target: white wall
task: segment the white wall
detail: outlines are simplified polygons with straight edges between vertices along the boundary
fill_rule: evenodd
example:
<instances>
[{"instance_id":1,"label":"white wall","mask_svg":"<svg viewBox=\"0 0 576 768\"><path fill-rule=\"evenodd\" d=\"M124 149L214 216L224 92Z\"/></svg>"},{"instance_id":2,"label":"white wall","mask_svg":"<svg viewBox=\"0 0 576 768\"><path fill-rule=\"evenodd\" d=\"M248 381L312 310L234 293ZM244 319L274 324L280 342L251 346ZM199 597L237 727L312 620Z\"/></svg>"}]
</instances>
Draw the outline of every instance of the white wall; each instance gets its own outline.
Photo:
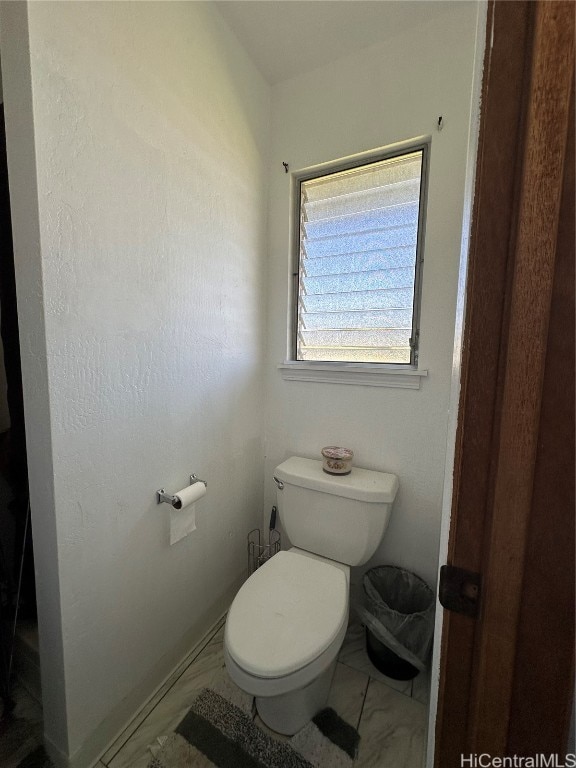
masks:
<instances>
[{"instance_id":1,"label":"white wall","mask_svg":"<svg viewBox=\"0 0 576 768\"><path fill-rule=\"evenodd\" d=\"M48 745L56 762L86 766L177 659L226 606L245 569L245 535L262 517L262 381L265 232L270 90L213 7L200 3L42 3L22 4L2 3L4 85L9 124L10 169L16 208L16 254L35 548L37 552L41 655ZM174 491L184 486L191 471L208 481L208 495L198 505L198 530L171 548L168 544L168 506L157 507L154 490L162 486ZM34 155L36 164L39 223L35 228Z\"/></svg>"},{"instance_id":2,"label":"white wall","mask_svg":"<svg viewBox=\"0 0 576 768\"><path fill-rule=\"evenodd\" d=\"M436 578L462 220L478 5L466 2L453 4L453 8L429 23L312 72L281 83L273 89L270 226L269 311L269 337L267 371L265 517L276 495L271 477L278 462L293 454L318 458L323 445L336 444L353 448L358 466L398 473L401 486L386 537L369 564L392 563L412 569L434 585ZM286 356L290 262L289 245L290 176L284 173L283 160L293 171L424 135L432 137L421 316L420 367L429 371L419 390L284 381L276 367ZM438 116L445 118L442 132L435 131Z\"/></svg>"},{"instance_id":3,"label":"white wall","mask_svg":"<svg viewBox=\"0 0 576 768\"><path fill-rule=\"evenodd\" d=\"M461 370L468 262L476 173L476 161L478 150L483 69L486 41L487 3L483 0L478 6L478 21L476 35L474 77L471 96L466 177L464 195L464 215L459 266L450 398L450 410L447 428L446 455L439 548L438 569L447 561L453 489L453 480L461 380ZM435 621L435 642L430 667L431 679L426 760L426 768L434 768L435 742L435 728L439 692L441 643L444 616L444 612L437 598Z\"/></svg>"},{"instance_id":4,"label":"white wall","mask_svg":"<svg viewBox=\"0 0 576 768\"><path fill-rule=\"evenodd\" d=\"M3 345L0 343L0 432L7 430L10 426L10 418L7 397L7 391L6 376L4 364L4 352ZM3 103L2 80L2 76L1 65L0 67L0 103Z\"/></svg>"},{"instance_id":5,"label":"white wall","mask_svg":"<svg viewBox=\"0 0 576 768\"><path fill-rule=\"evenodd\" d=\"M289 454L317 456L322 445L337 443L354 447L357 465L398 473L401 489L386 538L373 560L407 565L433 583L436 575L475 38L476 3L459 3L433 22L273 88L272 156L267 157L269 90L214 9L203 3L48 3L1 3L2 57L9 143L34 532L36 545L46 733L56 762L85 766L193 640L198 638L226 605L244 572L245 533L274 502L273 467ZM289 274L289 182L282 160L294 170L429 133L432 143L419 363L430 372L419 391L284 381L275 366L286 356ZM155 506L155 488L180 488L191 470L209 481L209 493L198 507L198 531L172 548L167 545L167 508ZM267 172L271 166L269 240L266 244ZM267 397L264 486L262 402ZM268 343L263 315L268 270ZM434 131L438 115L444 115L444 131ZM262 355L268 352L262 388Z\"/></svg>"}]
</instances>

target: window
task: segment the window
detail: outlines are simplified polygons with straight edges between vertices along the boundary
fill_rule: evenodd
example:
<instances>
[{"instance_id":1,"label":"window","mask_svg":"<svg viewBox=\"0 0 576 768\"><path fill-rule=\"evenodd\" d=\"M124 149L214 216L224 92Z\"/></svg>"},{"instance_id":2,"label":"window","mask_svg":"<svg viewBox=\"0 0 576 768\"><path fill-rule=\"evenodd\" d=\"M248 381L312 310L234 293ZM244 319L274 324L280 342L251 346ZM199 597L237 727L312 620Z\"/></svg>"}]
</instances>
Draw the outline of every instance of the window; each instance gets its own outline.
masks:
<instances>
[{"instance_id":1,"label":"window","mask_svg":"<svg viewBox=\"0 0 576 768\"><path fill-rule=\"evenodd\" d=\"M360 165L348 164L314 174L301 174L296 179L298 230L295 244L297 249L293 359L297 361L372 364L392 366L417 366L418 324L428 145L423 143L399 154L379 155Z\"/></svg>"}]
</instances>

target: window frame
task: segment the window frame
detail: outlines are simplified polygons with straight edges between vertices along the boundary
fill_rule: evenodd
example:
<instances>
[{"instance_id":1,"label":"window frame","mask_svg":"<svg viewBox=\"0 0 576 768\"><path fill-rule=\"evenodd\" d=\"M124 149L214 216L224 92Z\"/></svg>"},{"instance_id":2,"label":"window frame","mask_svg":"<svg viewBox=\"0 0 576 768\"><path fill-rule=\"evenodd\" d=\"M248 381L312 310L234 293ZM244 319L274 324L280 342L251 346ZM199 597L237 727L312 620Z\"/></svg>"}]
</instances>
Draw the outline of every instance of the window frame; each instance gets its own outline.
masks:
<instances>
[{"instance_id":1,"label":"window frame","mask_svg":"<svg viewBox=\"0 0 576 768\"><path fill-rule=\"evenodd\" d=\"M291 195L292 211L291 276L289 357L284 366L312 369L321 367L325 370L363 370L373 372L418 372L420 329L420 316L422 292L422 275L423 271L429 172L431 148L431 136L414 139L304 169L291 173L292 191ZM410 154L415 152L422 152L422 160L414 283L414 295L412 309L412 328L410 342L410 361L404 363L338 361L323 360L315 361L298 360L297 354L298 309L300 266L300 240L301 188L302 183L311 180Z\"/></svg>"}]
</instances>

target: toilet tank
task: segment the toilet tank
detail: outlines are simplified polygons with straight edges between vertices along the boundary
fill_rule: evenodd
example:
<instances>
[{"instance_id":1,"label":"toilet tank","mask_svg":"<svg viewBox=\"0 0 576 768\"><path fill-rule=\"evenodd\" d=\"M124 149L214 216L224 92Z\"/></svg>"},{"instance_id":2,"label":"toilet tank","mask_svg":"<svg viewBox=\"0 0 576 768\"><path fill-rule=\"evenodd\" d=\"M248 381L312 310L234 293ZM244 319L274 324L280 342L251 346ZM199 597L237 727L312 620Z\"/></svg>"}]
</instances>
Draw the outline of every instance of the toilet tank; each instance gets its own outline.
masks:
<instances>
[{"instance_id":1,"label":"toilet tank","mask_svg":"<svg viewBox=\"0 0 576 768\"><path fill-rule=\"evenodd\" d=\"M351 566L362 565L371 557L382 539L387 527L393 502L398 488L398 479L396 475L354 467L349 475L331 475L324 472L320 461L298 457L291 457L276 468L275 477L283 487L277 491L278 510L283 527L293 546Z\"/></svg>"}]
</instances>

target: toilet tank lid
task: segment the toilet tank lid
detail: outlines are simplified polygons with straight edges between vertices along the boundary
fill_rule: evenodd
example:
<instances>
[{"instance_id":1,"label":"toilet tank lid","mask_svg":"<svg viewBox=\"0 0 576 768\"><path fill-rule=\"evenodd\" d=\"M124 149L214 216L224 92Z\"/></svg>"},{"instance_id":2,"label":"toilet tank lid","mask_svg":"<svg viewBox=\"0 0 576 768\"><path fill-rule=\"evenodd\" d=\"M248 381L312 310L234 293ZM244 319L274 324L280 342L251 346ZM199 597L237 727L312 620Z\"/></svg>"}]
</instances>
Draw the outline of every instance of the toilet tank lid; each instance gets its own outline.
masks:
<instances>
[{"instance_id":1,"label":"toilet tank lid","mask_svg":"<svg viewBox=\"0 0 576 768\"><path fill-rule=\"evenodd\" d=\"M335 495L360 501L378 503L392 503L395 498L399 484L397 475L354 467L349 475L330 475L323 471L321 461L299 457L291 457L279 465L275 471L275 476L284 483Z\"/></svg>"}]
</instances>

